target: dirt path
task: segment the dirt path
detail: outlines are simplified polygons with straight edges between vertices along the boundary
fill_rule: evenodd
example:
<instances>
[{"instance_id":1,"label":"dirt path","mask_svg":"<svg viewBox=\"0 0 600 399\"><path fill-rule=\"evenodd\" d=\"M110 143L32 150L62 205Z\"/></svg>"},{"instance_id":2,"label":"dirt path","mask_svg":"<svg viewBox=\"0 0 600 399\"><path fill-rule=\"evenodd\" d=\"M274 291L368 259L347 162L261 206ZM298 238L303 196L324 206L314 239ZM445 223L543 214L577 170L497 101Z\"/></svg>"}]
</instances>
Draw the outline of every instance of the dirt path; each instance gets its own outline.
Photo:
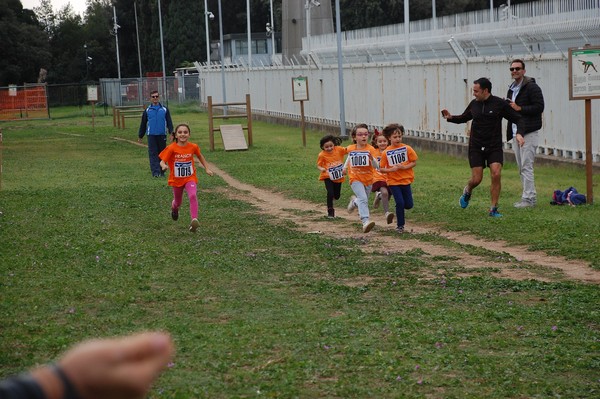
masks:
<instances>
[{"instance_id":1,"label":"dirt path","mask_svg":"<svg viewBox=\"0 0 600 399\"><path fill-rule=\"evenodd\" d=\"M586 262L548 255L541 252L531 251L524 247L511 246L500 240L485 241L466 233L450 232L433 227L411 224L407 225L407 233L399 237L394 231L395 224L387 225L381 210L372 211L372 218L376 223L374 230L367 234L362 233L357 214L348 215L343 204L338 204L335 221L324 217L324 206L286 197L278 193L260 189L248 184L242 183L214 165L209 163L211 169L229 185L218 189L228 197L250 203L263 213L271 215L277 219L291 221L301 232L319 234L340 238L348 238L360 240L365 251L375 252L387 248L389 253L410 251L419 248L441 265L440 259L449 259L452 263L472 272L464 272L463 275L474 275L488 269L493 276L521 280L560 281L565 279L600 285L600 272L591 268ZM460 245L445 245L422 241L412 237L410 233L421 234L433 234ZM487 252L492 251L499 254L495 257L470 254L468 248L481 249L473 252ZM114 137L113 139L145 147L146 145L135 141ZM517 261L507 261L508 256L513 258Z\"/></svg>"},{"instance_id":2,"label":"dirt path","mask_svg":"<svg viewBox=\"0 0 600 399\"><path fill-rule=\"evenodd\" d=\"M210 164L210 168L230 186L219 189L231 198L251 203L263 213L271 215L280 220L292 221L299 231L307 233L321 234L339 238L352 238L363 241L364 251L380 251L384 248L389 248L389 252L403 252L419 248L430 257L448 257L453 263L468 269L477 269L477 274L484 268L491 270L494 276L520 280L534 279L542 281L557 281L568 279L600 285L600 271L593 270L586 262L575 260L568 260L562 257L550 256L540 252L529 251L525 247L509 246L503 241L485 241L468 234L444 231L431 227L411 224L407 225L409 232L420 234L434 234L461 245L442 245L411 238L411 234L405 234L401 237L395 235L395 224L387 225L381 210L372 211L372 218L376 223L374 230L366 235L362 233L357 214L350 215L346 212L344 204L337 204L335 221L324 217L324 206L285 197L280 194L260 189L248 184L242 183L214 165ZM480 248L498 253L497 261L487 256L472 255L467 252L465 245ZM505 253L515 258L517 262L507 262Z\"/></svg>"}]
</instances>

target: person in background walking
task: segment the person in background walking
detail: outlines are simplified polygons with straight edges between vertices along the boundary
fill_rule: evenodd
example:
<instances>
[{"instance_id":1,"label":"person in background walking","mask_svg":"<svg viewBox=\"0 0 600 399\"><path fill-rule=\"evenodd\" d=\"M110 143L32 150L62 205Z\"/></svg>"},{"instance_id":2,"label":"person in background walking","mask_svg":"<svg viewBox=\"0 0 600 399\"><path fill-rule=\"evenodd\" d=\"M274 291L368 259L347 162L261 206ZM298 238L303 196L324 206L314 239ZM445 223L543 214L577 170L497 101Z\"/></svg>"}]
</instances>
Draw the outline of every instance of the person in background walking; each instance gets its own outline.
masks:
<instances>
[{"instance_id":1,"label":"person in background walking","mask_svg":"<svg viewBox=\"0 0 600 399\"><path fill-rule=\"evenodd\" d=\"M159 102L159 92L155 90L151 92L151 103L143 112L138 135L138 142L142 142L142 139L146 134L148 143L148 153L151 172L153 177L163 177L164 173L161 168L159 154L166 148L166 136L173 133L173 125L169 110Z\"/></svg>"},{"instance_id":2,"label":"person in background walking","mask_svg":"<svg viewBox=\"0 0 600 399\"><path fill-rule=\"evenodd\" d=\"M513 204L517 208L534 207L537 199L534 178L534 164L539 138L539 131L542 126L542 113L544 109L544 100L541 88L537 84L534 78L525 75L525 63L519 59L514 59L509 68L513 81L507 92L507 99L511 107L521 115L524 126L524 131L518 135L516 123L507 123L506 137L507 141L513 140L513 147L522 185L522 191L521 200Z\"/></svg>"}]
</instances>

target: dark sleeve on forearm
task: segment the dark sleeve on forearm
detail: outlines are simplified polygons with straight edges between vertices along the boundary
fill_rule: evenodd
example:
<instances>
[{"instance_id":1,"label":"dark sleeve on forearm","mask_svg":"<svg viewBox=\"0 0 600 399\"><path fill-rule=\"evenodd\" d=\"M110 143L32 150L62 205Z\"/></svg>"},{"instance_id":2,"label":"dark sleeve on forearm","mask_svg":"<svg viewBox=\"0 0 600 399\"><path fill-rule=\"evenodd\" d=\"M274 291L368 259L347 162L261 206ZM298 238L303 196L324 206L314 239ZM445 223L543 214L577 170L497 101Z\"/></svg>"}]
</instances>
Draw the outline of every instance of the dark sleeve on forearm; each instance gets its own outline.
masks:
<instances>
[{"instance_id":1,"label":"dark sleeve on forearm","mask_svg":"<svg viewBox=\"0 0 600 399\"><path fill-rule=\"evenodd\" d=\"M165 118L168 130L168 133L172 133L173 131L173 124L169 109L167 109Z\"/></svg>"},{"instance_id":2,"label":"dark sleeve on forearm","mask_svg":"<svg viewBox=\"0 0 600 399\"><path fill-rule=\"evenodd\" d=\"M45 399L46 397L40 385L29 375L21 375L4 380L0 382L0 399Z\"/></svg>"},{"instance_id":3,"label":"dark sleeve on forearm","mask_svg":"<svg viewBox=\"0 0 600 399\"><path fill-rule=\"evenodd\" d=\"M520 113L516 111L506 102L504 105L502 112L504 118L508 120L509 122L517 125L517 134L524 134L525 130L524 129L524 124L525 120L522 118Z\"/></svg>"},{"instance_id":4,"label":"dark sleeve on forearm","mask_svg":"<svg viewBox=\"0 0 600 399\"><path fill-rule=\"evenodd\" d=\"M452 123L459 124L467 122L471 120L472 118L472 114L470 108L471 107L467 107L461 115L454 115L449 119L447 119L447 121Z\"/></svg>"},{"instance_id":5,"label":"dark sleeve on forearm","mask_svg":"<svg viewBox=\"0 0 600 399\"><path fill-rule=\"evenodd\" d=\"M141 121L138 133L138 137L141 138L145 135L147 124L147 114L145 110L144 110Z\"/></svg>"}]
</instances>

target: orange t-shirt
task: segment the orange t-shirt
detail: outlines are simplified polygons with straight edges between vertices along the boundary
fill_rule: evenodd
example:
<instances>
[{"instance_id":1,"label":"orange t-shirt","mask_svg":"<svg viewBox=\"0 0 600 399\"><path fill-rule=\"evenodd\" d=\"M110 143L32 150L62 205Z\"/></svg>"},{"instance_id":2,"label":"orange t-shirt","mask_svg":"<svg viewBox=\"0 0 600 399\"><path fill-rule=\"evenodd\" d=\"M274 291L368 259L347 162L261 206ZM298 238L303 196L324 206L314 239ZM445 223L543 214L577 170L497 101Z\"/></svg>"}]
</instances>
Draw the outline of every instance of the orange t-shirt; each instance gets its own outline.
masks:
<instances>
[{"instance_id":1,"label":"orange t-shirt","mask_svg":"<svg viewBox=\"0 0 600 399\"><path fill-rule=\"evenodd\" d=\"M374 182L385 181L387 180L385 174L376 169L374 171ZM374 158L379 162L377 163L381 164L381 160L384 149L383 151L378 148L375 148L376 151L378 155Z\"/></svg>"},{"instance_id":2,"label":"orange t-shirt","mask_svg":"<svg viewBox=\"0 0 600 399\"><path fill-rule=\"evenodd\" d=\"M324 180L328 178L333 181L339 183L344 181L343 169L344 159L344 155L346 154L346 150L344 147L334 146L333 150L329 152L323 150L318 155L317 164L318 166L326 169L326 171L320 171L319 180Z\"/></svg>"},{"instance_id":3,"label":"orange t-shirt","mask_svg":"<svg viewBox=\"0 0 600 399\"><path fill-rule=\"evenodd\" d=\"M357 144L353 144L345 148L348 154L348 173L351 185L355 181L360 181L363 185L368 186L372 185L374 181L374 175L375 169L372 163L370 156L377 158L378 152L374 147L368 144L363 149L357 149Z\"/></svg>"},{"instance_id":4,"label":"orange t-shirt","mask_svg":"<svg viewBox=\"0 0 600 399\"><path fill-rule=\"evenodd\" d=\"M159 155L160 159L167 163L169 168L168 186L181 187L191 181L197 183L198 181L196 173L196 169L194 159L195 154L199 159L201 154L199 145L189 142L182 146L175 142L165 148Z\"/></svg>"},{"instance_id":5,"label":"orange t-shirt","mask_svg":"<svg viewBox=\"0 0 600 399\"><path fill-rule=\"evenodd\" d=\"M418 157L415 151L410 146L403 144L396 146L391 146L386 149L382 155L380 167L382 168L386 168L400 164L404 164L416 161ZM386 173L386 180L388 185L410 185L414 180L414 168L404 169Z\"/></svg>"}]
</instances>

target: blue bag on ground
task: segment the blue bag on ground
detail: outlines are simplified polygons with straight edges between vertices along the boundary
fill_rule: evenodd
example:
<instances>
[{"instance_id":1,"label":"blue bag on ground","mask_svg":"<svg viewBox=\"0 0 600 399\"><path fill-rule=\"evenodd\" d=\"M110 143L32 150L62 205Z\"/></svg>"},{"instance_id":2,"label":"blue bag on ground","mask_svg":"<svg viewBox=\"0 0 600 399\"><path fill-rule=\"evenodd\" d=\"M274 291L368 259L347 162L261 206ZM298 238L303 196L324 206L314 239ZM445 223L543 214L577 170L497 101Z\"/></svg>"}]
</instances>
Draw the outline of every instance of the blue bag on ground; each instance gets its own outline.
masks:
<instances>
[{"instance_id":1,"label":"blue bag on ground","mask_svg":"<svg viewBox=\"0 0 600 399\"><path fill-rule=\"evenodd\" d=\"M564 191L559 190L555 190L553 194L553 200L549 203L552 205L569 205L574 206L579 205L586 204L586 199L585 195L578 193L574 187L570 187Z\"/></svg>"}]
</instances>

